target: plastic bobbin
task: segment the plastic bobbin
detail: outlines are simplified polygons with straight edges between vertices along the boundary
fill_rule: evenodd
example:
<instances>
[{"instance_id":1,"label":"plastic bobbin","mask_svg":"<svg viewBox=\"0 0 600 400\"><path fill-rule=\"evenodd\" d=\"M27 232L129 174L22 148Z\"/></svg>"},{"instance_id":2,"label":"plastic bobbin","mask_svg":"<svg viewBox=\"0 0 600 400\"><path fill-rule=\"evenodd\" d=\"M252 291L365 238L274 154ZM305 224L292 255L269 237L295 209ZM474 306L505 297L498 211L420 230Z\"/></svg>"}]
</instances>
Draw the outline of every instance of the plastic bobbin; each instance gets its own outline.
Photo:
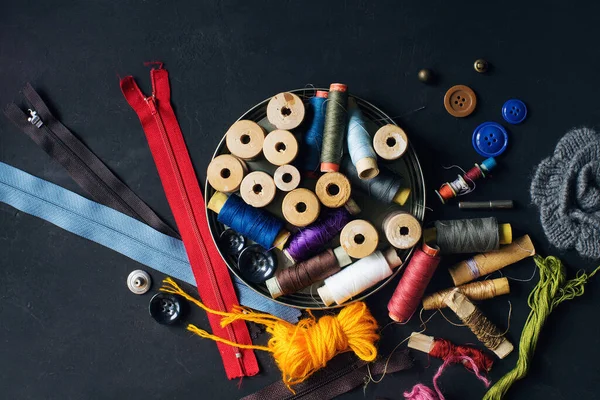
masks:
<instances>
[{"instance_id":1,"label":"plastic bobbin","mask_svg":"<svg viewBox=\"0 0 600 400\"><path fill-rule=\"evenodd\" d=\"M304 227L314 222L320 214L320 203L316 195L310 190L303 188L298 188L288 193L284 198L282 202L282 212L286 220L291 224L298 227Z\"/></svg>"},{"instance_id":2,"label":"plastic bobbin","mask_svg":"<svg viewBox=\"0 0 600 400\"><path fill-rule=\"evenodd\" d=\"M207 178L210 184L215 190L227 193L231 193L238 190L243 179L247 172L247 167L245 162L234 156L229 154L223 154L214 158L209 165L207 171Z\"/></svg>"},{"instance_id":3,"label":"plastic bobbin","mask_svg":"<svg viewBox=\"0 0 600 400\"><path fill-rule=\"evenodd\" d=\"M257 244L253 244L244 249L240 254L238 260L238 265L241 276L246 280L253 283L260 283L264 282L273 276L277 267L277 258L272 250L268 250Z\"/></svg>"},{"instance_id":4,"label":"plastic bobbin","mask_svg":"<svg viewBox=\"0 0 600 400\"><path fill-rule=\"evenodd\" d=\"M297 95L287 92L283 92L272 97L267 106L267 118L269 122L279 129L285 129L287 130L297 128L303 120L305 115L305 107L303 102Z\"/></svg>"},{"instance_id":5,"label":"plastic bobbin","mask_svg":"<svg viewBox=\"0 0 600 400\"><path fill-rule=\"evenodd\" d=\"M389 213L384 219L382 226L382 228L389 243L396 248L403 249L409 249L416 245L421 238L422 232L421 226L418 220L412 215L404 211L397 210Z\"/></svg>"},{"instance_id":6,"label":"plastic bobbin","mask_svg":"<svg viewBox=\"0 0 600 400\"><path fill-rule=\"evenodd\" d=\"M406 152L408 145L408 138L404 130L398 126L393 124L387 124L378 129L373 139L373 143L374 149L378 156L386 160L395 160L401 157Z\"/></svg>"},{"instance_id":7,"label":"plastic bobbin","mask_svg":"<svg viewBox=\"0 0 600 400\"><path fill-rule=\"evenodd\" d=\"M298 144L297 140L293 134L286 130L274 130L268 134L264 141L263 150L265 157L270 163L279 166L291 163L296 157L298 153Z\"/></svg>"},{"instance_id":8,"label":"plastic bobbin","mask_svg":"<svg viewBox=\"0 0 600 400\"><path fill-rule=\"evenodd\" d=\"M338 172L328 172L321 176L316 183L315 190L316 195L324 206L331 208L338 208L344 206L350 198L351 192L351 186L350 182L346 176Z\"/></svg>"},{"instance_id":9,"label":"plastic bobbin","mask_svg":"<svg viewBox=\"0 0 600 400\"><path fill-rule=\"evenodd\" d=\"M127 285L129 289L132 293L140 295L148 292L151 286L151 279L150 275L146 272L142 270L133 270L128 276L127 281Z\"/></svg>"},{"instance_id":10,"label":"plastic bobbin","mask_svg":"<svg viewBox=\"0 0 600 400\"><path fill-rule=\"evenodd\" d=\"M245 202L250 205L257 208L264 207L272 202L276 193L276 186L272 177L267 173L260 171L254 171L247 175L243 180L240 187L240 195Z\"/></svg>"},{"instance_id":11,"label":"plastic bobbin","mask_svg":"<svg viewBox=\"0 0 600 400\"><path fill-rule=\"evenodd\" d=\"M365 220L352 220L342 230L340 236L340 244L349 256L355 258L363 258L368 256L374 252L378 244L378 233L374 226L369 222Z\"/></svg>"},{"instance_id":12,"label":"plastic bobbin","mask_svg":"<svg viewBox=\"0 0 600 400\"><path fill-rule=\"evenodd\" d=\"M274 181L277 188L284 192L288 192L295 189L299 186L301 178L299 170L295 166L288 164L277 167L274 173Z\"/></svg>"},{"instance_id":13,"label":"plastic bobbin","mask_svg":"<svg viewBox=\"0 0 600 400\"><path fill-rule=\"evenodd\" d=\"M239 120L230 127L226 134L226 143L227 147L232 154L244 160L251 160L255 158L261 153L265 136L263 128L255 122L248 120Z\"/></svg>"}]
</instances>

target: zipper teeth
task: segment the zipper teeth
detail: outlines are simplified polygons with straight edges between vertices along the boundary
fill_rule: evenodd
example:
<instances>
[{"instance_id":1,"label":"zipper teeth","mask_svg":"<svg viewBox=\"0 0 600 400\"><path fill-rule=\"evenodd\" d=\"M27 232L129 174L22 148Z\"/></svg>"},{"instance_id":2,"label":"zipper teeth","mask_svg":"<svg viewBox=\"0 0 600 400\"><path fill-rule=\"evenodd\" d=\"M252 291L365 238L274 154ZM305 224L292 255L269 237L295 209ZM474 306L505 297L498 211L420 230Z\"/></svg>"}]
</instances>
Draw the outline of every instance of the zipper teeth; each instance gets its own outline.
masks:
<instances>
[{"instance_id":1,"label":"zipper teeth","mask_svg":"<svg viewBox=\"0 0 600 400\"><path fill-rule=\"evenodd\" d=\"M318 384L305 389L301 391L290 397L286 398L286 400L292 400L299 399L304 396L319 389L337 379L349 373L354 371L356 368L356 363L354 363L349 366L337 372Z\"/></svg>"}]
</instances>

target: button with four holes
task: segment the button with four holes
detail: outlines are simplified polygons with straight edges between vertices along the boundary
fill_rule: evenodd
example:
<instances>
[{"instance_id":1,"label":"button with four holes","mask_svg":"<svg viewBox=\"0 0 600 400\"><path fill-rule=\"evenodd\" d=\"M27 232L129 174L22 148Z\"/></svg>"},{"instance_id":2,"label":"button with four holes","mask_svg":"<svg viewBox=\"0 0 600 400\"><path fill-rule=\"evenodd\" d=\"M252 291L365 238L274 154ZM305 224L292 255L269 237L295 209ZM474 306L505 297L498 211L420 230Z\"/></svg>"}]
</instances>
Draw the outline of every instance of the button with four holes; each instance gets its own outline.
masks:
<instances>
[{"instance_id":1,"label":"button with four holes","mask_svg":"<svg viewBox=\"0 0 600 400\"><path fill-rule=\"evenodd\" d=\"M508 141L508 135L506 129L501 125L495 122L484 122L474 130L472 138L472 144L476 151L481 155L485 157L495 157L503 153L506 149Z\"/></svg>"},{"instance_id":2,"label":"button with four holes","mask_svg":"<svg viewBox=\"0 0 600 400\"><path fill-rule=\"evenodd\" d=\"M246 242L245 237L232 229L227 229L220 235L219 242L219 246L221 250L227 254L234 256L238 256L240 252L244 249Z\"/></svg>"},{"instance_id":3,"label":"button with four holes","mask_svg":"<svg viewBox=\"0 0 600 400\"><path fill-rule=\"evenodd\" d=\"M277 258L272 250L268 250L257 244L253 244L244 249L240 254L238 259L238 263L240 274L244 280L254 283L262 283L273 276L277 267Z\"/></svg>"},{"instance_id":4,"label":"button with four holes","mask_svg":"<svg viewBox=\"0 0 600 400\"><path fill-rule=\"evenodd\" d=\"M518 124L522 122L526 118L527 114L527 108L524 102L518 99L510 99L503 104L502 111L502 115L505 121L511 124Z\"/></svg>"},{"instance_id":5,"label":"button with four holes","mask_svg":"<svg viewBox=\"0 0 600 400\"><path fill-rule=\"evenodd\" d=\"M181 319L184 313L186 301L180 296L172 294L159 292L152 297L149 304L149 310L150 314L159 324L168 325L172 325Z\"/></svg>"},{"instance_id":6,"label":"button with four holes","mask_svg":"<svg viewBox=\"0 0 600 400\"><path fill-rule=\"evenodd\" d=\"M444 97L444 105L448 113L456 117L465 117L471 114L475 109L477 102L476 96L472 89L464 85L457 85L450 88L446 93Z\"/></svg>"}]
</instances>

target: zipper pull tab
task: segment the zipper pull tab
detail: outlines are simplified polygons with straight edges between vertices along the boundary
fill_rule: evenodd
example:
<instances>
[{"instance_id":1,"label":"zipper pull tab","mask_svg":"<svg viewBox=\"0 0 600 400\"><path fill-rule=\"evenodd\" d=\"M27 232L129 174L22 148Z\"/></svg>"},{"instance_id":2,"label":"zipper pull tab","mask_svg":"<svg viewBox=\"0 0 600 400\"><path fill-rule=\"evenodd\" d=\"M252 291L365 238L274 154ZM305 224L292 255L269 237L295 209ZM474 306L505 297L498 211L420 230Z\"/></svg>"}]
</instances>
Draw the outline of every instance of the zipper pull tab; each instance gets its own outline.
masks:
<instances>
[{"instance_id":1,"label":"zipper pull tab","mask_svg":"<svg viewBox=\"0 0 600 400\"><path fill-rule=\"evenodd\" d=\"M154 96L149 96L151 97L146 97L145 100L151 111L152 116L157 114L157 112L156 104Z\"/></svg>"},{"instance_id":2,"label":"zipper pull tab","mask_svg":"<svg viewBox=\"0 0 600 400\"><path fill-rule=\"evenodd\" d=\"M31 116L27 119L30 123L38 128L40 128L43 124L43 122L39 116L38 116L36 111L30 109L28 110L30 115Z\"/></svg>"}]
</instances>

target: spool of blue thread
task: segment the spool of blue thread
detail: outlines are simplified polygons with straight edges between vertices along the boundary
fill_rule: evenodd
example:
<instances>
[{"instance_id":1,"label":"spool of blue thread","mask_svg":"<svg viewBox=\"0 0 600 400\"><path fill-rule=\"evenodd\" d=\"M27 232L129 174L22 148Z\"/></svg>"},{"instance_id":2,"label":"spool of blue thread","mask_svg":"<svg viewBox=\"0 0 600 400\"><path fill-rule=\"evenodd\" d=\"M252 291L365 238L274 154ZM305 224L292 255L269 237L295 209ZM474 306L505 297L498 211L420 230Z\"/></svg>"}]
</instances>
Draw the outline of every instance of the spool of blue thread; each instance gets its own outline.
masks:
<instances>
[{"instance_id":1,"label":"spool of blue thread","mask_svg":"<svg viewBox=\"0 0 600 400\"><path fill-rule=\"evenodd\" d=\"M359 178L363 180L368 180L374 178L380 173L377 164L377 157L372 145L372 139L367 129L362 113L358 107L355 100L352 96L348 101L349 109L349 120L347 134L347 144L352 163L355 167L358 173Z\"/></svg>"},{"instance_id":2,"label":"spool of blue thread","mask_svg":"<svg viewBox=\"0 0 600 400\"><path fill-rule=\"evenodd\" d=\"M496 161L493 157L490 157L482 162L480 166L484 173L489 173L497 166L497 162Z\"/></svg>"},{"instance_id":3,"label":"spool of blue thread","mask_svg":"<svg viewBox=\"0 0 600 400\"><path fill-rule=\"evenodd\" d=\"M304 141L301 145L300 156L298 164L303 171L308 175L312 177L317 177L319 173L321 148L323 137L325 114L325 105L328 95L328 91L317 91L314 97L310 98L307 107L307 112L306 119L311 119L308 129L304 137Z\"/></svg>"}]
</instances>

